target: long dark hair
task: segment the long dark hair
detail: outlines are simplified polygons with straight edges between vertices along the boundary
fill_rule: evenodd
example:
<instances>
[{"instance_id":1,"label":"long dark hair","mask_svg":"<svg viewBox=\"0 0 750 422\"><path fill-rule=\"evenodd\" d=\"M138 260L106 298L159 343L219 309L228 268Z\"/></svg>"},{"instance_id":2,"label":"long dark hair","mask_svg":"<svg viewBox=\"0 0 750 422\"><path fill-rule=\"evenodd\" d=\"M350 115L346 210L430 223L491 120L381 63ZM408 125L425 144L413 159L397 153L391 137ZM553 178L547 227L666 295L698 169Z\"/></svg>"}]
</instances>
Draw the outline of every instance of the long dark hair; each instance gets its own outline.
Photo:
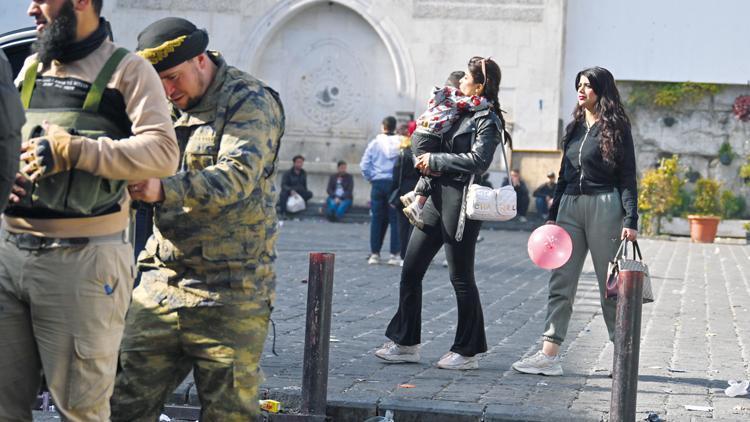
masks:
<instances>
[{"instance_id":1,"label":"long dark hair","mask_svg":"<svg viewBox=\"0 0 750 422\"><path fill-rule=\"evenodd\" d=\"M601 134L600 151L605 163L612 165L622 157L622 140L630 126L630 121L625 111L613 76L607 69L600 67L593 67L580 71L575 77L575 87L577 91L581 76L585 76L589 81L591 87L598 97L594 111L597 115L601 124ZM563 146L569 141L579 124L584 124L585 116L585 109L577 104L572 115L573 119L567 126L563 140Z\"/></svg>"},{"instance_id":2,"label":"long dark hair","mask_svg":"<svg viewBox=\"0 0 750 422\"><path fill-rule=\"evenodd\" d=\"M480 83L484 85L483 95L491 104L496 114L500 119L502 123L506 141L512 149L512 139L509 133L505 129L505 122L499 100L499 88L502 76L500 66L490 58L485 59L479 56L475 56L470 59L468 63L468 69L472 76L474 83Z\"/></svg>"}]
</instances>

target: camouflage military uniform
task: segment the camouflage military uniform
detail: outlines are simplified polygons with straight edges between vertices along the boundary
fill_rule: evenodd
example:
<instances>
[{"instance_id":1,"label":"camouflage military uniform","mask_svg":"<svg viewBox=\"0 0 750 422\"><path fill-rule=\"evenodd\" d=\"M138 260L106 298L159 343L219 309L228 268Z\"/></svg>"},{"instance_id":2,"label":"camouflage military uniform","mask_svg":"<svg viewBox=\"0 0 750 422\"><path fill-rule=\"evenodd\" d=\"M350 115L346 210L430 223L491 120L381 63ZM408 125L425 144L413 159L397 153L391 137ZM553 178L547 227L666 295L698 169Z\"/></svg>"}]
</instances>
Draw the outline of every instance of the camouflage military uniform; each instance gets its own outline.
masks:
<instances>
[{"instance_id":1,"label":"camouflage military uniform","mask_svg":"<svg viewBox=\"0 0 750 422\"><path fill-rule=\"evenodd\" d=\"M277 198L273 180L280 138L284 127L284 113L276 93L246 73L227 65L217 53L209 54L218 67L215 79L198 104L176 118L175 127L183 154L181 170L177 175L162 180L166 200L155 206L155 231L139 258L139 267L143 273L141 283L134 293L120 355L121 368L112 400L112 420L133 421L156 421L164 401L192 369L202 407L202 421L245 421L258 410L257 389L262 379L259 363L274 297L275 279L274 269L277 218L274 206Z\"/></svg>"}]
</instances>

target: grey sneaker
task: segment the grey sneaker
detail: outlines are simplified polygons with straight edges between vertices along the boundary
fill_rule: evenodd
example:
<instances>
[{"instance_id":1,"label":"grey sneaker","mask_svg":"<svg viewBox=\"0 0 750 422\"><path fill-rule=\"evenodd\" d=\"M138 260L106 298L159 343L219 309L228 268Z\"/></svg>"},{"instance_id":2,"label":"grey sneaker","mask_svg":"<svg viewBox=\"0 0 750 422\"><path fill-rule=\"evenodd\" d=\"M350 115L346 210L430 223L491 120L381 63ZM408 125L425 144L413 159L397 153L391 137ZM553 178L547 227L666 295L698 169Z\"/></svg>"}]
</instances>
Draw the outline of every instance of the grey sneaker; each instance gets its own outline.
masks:
<instances>
[{"instance_id":1,"label":"grey sneaker","mask_svg":"<svg viewBox=\"0 0 750 422\"><path fill-rule=\"evenodd\" d=\"M402 204L406 207L408 206L416 200L416 193L417 192L411 191L406 194L400 197L400 200Z\"/></svg>"},{"instance_id":2,"label":"grey sneaker","mask_svg":"<svg viewBox=\"0 0 750 422\"><path fill-rule=\"evenodd\" d=\"M561 365L559 356L549 357L540 350L535 354L512 364L513 369L519 372L529 374L538 374L550 376L559 376L563 375L563 371Z\"/></svg>"},{"instance_id":3,"label":"grey sneaker","mask_svg":"<svg viewBox=\"0 0 750 422\"><path fill-rule=\"evenodd\" d=\"M375 356L387 361L397 363L414 363L419 362L420 358L419 351L419 345L407 346L399 345L393 342L386 342L381 348L375 351Z\"/></svg>"},{"instance_id":4,"label":"grey sneaker","mask_svg":"<svg viewBox=\"0 0 750 422\"><path fill-rule=\"evenodd\" d=\"M469 370L478 368L478 358L475 356L470 357L464 356L454 352L449 352L441 358L437 364L438 368L453 370Z\"/></svg>"},{"instance_id":5,"label":"grey sneaker","mask_svg":"<svg viewBox=\"0 0 750 422\"><path fill-rule=\"evenodd\" d=\"M375 265L380 264L380 255L378 254L371 254L368 259L367 263L370 265Z\"/></svg>"},{"instance_id":6,"label":"grey sneaker","mask_svg":"<svg viewBox=\"0 0 750 422\"><path fill-rule=\"evenodd\" d=\"M423 228L424 224L422 217L422 209L417 201L414 201L408 206L403 209L403 212L411 224L421 229Z\"/></svg>"}]
</instances>

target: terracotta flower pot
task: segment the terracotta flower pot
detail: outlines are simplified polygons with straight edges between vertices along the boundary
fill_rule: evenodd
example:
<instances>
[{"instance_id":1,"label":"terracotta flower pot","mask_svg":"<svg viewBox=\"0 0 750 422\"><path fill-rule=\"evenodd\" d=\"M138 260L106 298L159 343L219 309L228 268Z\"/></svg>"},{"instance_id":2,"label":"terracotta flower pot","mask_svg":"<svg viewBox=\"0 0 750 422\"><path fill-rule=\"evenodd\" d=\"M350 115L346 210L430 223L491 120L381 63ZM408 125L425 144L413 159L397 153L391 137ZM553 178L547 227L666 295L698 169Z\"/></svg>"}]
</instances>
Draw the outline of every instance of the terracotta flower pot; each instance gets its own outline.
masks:
<instances>
[{"instance_id":1,"label":"terracotta flower pot","mask_svg":"<svg viewBox=\"0 0 750 422\"><path fill-rule=\"evenodd\" d=\"M720 217L695 215L688 215L688 219L690 223L690 233L691 241L701 243L713 243L715 239L719 222L720 222Z\"/></svg>"}]
</instances>

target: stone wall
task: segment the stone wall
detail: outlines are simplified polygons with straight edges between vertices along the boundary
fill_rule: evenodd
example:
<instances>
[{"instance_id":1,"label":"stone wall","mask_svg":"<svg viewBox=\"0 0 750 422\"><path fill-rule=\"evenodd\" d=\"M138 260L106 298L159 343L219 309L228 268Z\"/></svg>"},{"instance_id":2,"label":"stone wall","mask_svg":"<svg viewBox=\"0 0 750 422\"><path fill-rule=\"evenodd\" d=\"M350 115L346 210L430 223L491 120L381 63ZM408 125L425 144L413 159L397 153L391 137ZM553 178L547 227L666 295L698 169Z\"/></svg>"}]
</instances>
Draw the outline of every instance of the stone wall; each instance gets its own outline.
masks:
<instances>
[{"instance_id":1,"label":"stone wall","mask_svg":"<svg viewBox=\"0 0 750 422\"><path fill-rule=\"evenodd\" d=\"M220 0L207 2L199 0L118 0L105 2L104 15L111 21L116 41L129 48L135 47L137 34L154 20L167 16L182 16L207 29L211 39L209 47L221 51L229 62L265 80L280 92L287 111L287 129L280 156L283 161L298 153L306 156L313 191L323 194L327 170L340 158L349 162L352 174L367 144L378 132L382 118L389 114L404 116L421 114L432 86L443 83L450 71L465 69L468 59L474 55L493 56L503 70L500 99L508 121L512 123L515 147L532 150L556 149L563 45L564 5L558 0L483 0L466 3L444 0ZM497 173L502 167L498 156L491 169ZM364 204L369 196L362 192L357 203Z\"/></svg>"},{"instance_id":2,"label":"stone wall","mask_svg":"<svg viewBox=\"0 0 750 422\"><path fill-rule=\"evenodd\" d=\"M750 122L742 122L735 118L732 112L732 107L736 96L750 94L750 86L722 85L719 93L707 96L695 103L679 104L673 108L629 107L628 112L631 119L637 157L639 173L657 164L660 158L674 154L679 155L681 163L705 177L716 179L722 183L722 187L744 197L750 207L750 188L741 181L738 175L739 168L750 154ZM721 164L718 158L718 150L723 142L728 142L737 156L729 166ZM619 81L618 85L626 102L637 83L625 81Z\"/></svg>"}]
</instances>

